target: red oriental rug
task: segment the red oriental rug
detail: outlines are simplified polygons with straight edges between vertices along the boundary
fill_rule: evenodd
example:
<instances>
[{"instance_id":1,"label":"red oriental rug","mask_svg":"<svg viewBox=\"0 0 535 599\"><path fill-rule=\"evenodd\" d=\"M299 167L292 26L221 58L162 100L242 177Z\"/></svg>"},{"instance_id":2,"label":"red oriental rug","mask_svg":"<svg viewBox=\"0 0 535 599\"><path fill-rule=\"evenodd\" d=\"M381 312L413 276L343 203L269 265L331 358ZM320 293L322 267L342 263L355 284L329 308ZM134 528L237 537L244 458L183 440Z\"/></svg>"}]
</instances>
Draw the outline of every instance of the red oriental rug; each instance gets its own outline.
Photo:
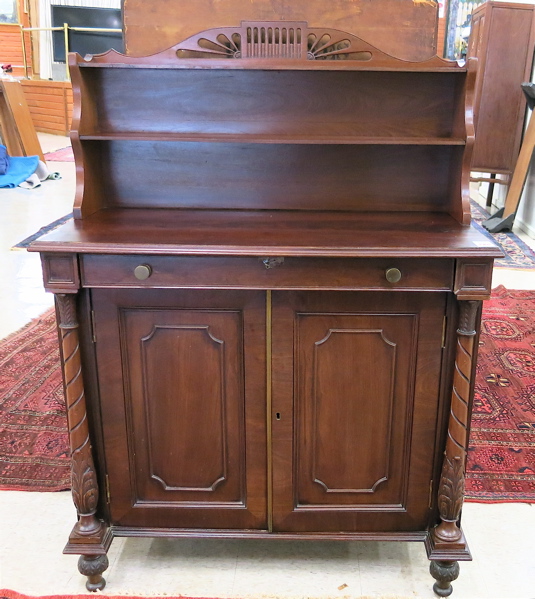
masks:
<instances>
[{"instance_id":1,"label":"red oriental rug","mask_svg":"<svg viewBox=\"0 0 535 599\"><path fill-rule=\"evenodd\" d=\"M58 338L56 330L54 309L52 309L22 329L0 342L0 489L12 490L53 491L68 489L70 484L69 452L66 433L66 419L61 372L59 366Z\"/></svg>"},{"instance_id":2,"label":"red oriental rug","mask_svg":"<svg viewBox=\"0 0 535 599\"><path fill-rule=\"evenodd\" d=\"M68 145L68 147L63 148L53 152L49 152L44 155L45 161L66 162L74 162L74 157L72 147Z\"/></svg>"},{"instance_id":3,"label":"red oriental rug","mask_svg":"<svg viewBox=\"0 0 535 599\"><path fill-rule=\"evenodd\" d=\"M6 589L0 589L0 599L94 599L98 597L105 599L158 599L158 596L148 598L139 596L109 595L99 592L98 593L74 595L56 595L36 596L23 594L18 592ZM180 595L176 597L165 595L165 599L208 599L206 598L193 598Z\"/></svg>"},{"instance_id":4,"label":"red oriental rug","mask_svg":"<svg viewBox=\"0 0 535 599\"><path fill-rule=\"evenodd\" d=\"M493 291L493 298L485 303L476 382L476 389L472 425L472 442L468 454L466 491L468 500L484 502L535 502L535 291L510 291L501 286ZM0 488L41 491L66 489L69 485L69 469L63 394L53 310L0 343Z\"/></svg>"},{"instance_id":5,"label":"red oriental rug","mask_svg":"<svg viewBox=\"0 0 535 599\"><path fill-rule=\"evenodd\" d=\"M493 290L491 301L485 302L477 368L474 405L471 427L471 442L468 454L466 492L467 500L483 502L535 502L535 291L508 290L501 286Z\"/></svg>"}]
</instances>

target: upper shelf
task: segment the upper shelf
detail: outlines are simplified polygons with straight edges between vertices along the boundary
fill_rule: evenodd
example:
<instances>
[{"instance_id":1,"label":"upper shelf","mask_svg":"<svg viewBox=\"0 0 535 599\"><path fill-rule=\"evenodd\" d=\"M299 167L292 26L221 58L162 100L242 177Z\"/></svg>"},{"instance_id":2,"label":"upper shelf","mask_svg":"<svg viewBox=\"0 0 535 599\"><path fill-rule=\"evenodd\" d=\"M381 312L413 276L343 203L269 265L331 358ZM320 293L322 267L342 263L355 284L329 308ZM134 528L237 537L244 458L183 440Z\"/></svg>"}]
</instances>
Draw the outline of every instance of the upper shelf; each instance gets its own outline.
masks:
<instances>
[{"instance_id":1,"label":"upper shelf","mask_svg":"<svg viewBox=\"0 0 535 599\"><path fill-rule=\"evenodd\" d=\"M180 142L233 143L284 144L319 144L362 145L411 145L464 146L466 142L463 138L446 137L372 136L313 134L302 133L290 134L274 134L210 133L195 132L187 133L153 132L133 132L121 132L99 133L80 135L81 140L119 141L123 140L142 141L176 141Z\"/></svg>"},{"instance_id":2,"label":"upper shelf","mask_svg":"<svg viewBox=\"0 0 535 599\"><path fill-rule=\"evenodd\" d=\"M173 63L151 63L140 59L153 57L130 57L110 49L108 53L101 55L90 55L83 58L75 54L74 60L69 59L69 65L77 64L80 68L144 69L176 70L248 70L283 71L287 70L296 71L386 71L413 72L448 72L457 73L466 70L464 66L452 61L447 61L451 64L438 63L435 58L419 63L401 61L399 65L395 66L387 62L383 64L372 64L355 61L331 62L306 62L302 61L277 59L269 62L254 58L237 61L231 61L223 59L209 59L201 61L197 59L182 59ZM107 55L107 60L98 62L94 60ZM153 55L154 59L160 55Z\"/></svg>"},{"instance_id":3,"label":"upper shelf","mask_svg":"<svg viewBox=\"0 0 535 599\"><path fill-rule=\"evenodd\" d=\"M304 72L244 70L218 71L193 69L178 71L98 69L89 71L72 70L76 109L73 114L73 130L83 138L120 139L161 139L207 141L237 141L268 143L428 143L461 145L466 136L463 89L466 73L407 72L391 71L387 73L374 71L353 72L309 71Z\"/></svg>"}]
</instances>

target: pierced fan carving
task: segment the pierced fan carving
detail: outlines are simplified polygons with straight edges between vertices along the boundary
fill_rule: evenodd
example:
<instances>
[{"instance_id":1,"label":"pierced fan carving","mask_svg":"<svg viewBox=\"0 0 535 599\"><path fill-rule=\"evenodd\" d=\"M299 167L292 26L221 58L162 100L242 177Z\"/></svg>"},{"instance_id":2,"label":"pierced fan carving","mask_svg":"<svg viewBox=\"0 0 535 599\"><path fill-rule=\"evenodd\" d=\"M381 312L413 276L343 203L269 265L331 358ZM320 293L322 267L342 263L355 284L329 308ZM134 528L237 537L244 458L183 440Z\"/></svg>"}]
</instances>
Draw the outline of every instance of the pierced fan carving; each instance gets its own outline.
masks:
<instances>
[{"instance_id":1,"label":"pierced fan carving","mask_svg":"<svg viewBox=\"0 0 535 599\"><path fill-rule=\"evenodd\" d=\"M368 51L353 51L350 39L334 40L328 32L320 36L314 33L309 33L308 38L308 49L307 58L310 60L339 60L346 59L367 61L372 59L372 53Z\"/></svg>"},{"instance_id":2,"label":"pierced fan carving","mask_svg":"<svg viewBox=\"0 0 535 599\"><path fill-rule=\"evenodd\" d=\"M177 49L177 57L181 58L200 57L215 58L213 57L226 58L241 58L241 35L237 32L230 34L221 33L212 39L205 37L201 37L196 41L200 50L186 49Z\"/></svg>"},{"instance_id":3,"label":"pierced fan carving","mask_svg":"<svg viewBox=\"0 0 535 599\"><path fill-rule=\"evenodd\" d=\"M372 59L374 48L350 34L331 29L309 28L306 22L275 21L271 22L243 22L239 28L221 28L204 31L189 38L175 47L178 58L260 58L310 60L349 60L368 61Z\"/></svg>"}]
</instances>

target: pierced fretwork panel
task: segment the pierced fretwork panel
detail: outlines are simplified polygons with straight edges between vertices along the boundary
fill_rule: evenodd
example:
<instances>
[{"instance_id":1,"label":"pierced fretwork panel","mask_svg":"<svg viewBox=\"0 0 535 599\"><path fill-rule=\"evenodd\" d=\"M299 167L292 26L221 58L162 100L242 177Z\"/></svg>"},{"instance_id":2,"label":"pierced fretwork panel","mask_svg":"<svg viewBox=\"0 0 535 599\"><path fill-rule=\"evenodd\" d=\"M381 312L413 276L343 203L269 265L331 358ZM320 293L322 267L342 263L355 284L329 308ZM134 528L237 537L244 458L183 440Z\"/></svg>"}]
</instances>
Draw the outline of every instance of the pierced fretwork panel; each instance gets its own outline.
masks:
<instances>
[{"instance_id":1,"label":"pierced fretwork panel","mask_svg":"<svg viewBox=\"0 0 535 599\"><path fill-rule=\"evenodd\" d=\"M273 58L311 60L338 60L343 59L367 61L372 59L374 48L356 37L341 31L331 29L309 28L306 22L277 21L271 22L249 22L243 21L240 27L211 29L195 35L176 46L176 53L179 58Z\"/></svg>"}]
</instances>

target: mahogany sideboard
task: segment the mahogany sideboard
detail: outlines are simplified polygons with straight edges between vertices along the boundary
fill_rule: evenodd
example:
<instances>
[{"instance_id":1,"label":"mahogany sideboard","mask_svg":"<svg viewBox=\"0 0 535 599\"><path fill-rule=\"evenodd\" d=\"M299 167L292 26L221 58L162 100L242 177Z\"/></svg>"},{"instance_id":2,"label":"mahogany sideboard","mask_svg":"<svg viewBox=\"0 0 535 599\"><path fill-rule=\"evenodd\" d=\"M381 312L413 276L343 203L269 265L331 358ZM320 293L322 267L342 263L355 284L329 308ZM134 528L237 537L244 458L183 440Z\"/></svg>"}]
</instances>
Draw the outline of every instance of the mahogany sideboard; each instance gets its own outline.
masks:
<instances>
[{"instance_id":1,"label":"mahogany sideboard","mask_svg":"<svg viewBox=\"0 0 535 599\"><path fill-rule=\"evenodd\" d=\"M64 552L80 554L79 567L89 590L103 589L107 550L115 536L402 540L425 542L437 594L447 596L459 571L458 561L471 559L460 522L481 301L490 296L492 262L501 252L470 224L468 188L473 133L472 112L475 60L465 68L439 57L416 64L391 57L349 33L308 27L306 23L270 22L204 31L157 55L135 58L111 52L91 57L69 56L75 99L72 138L78 175L73 220L37 240L30 249L41 252L45 287L56 295L72 458L72 492L79 516Z\"/></svg>"}]
</instances>

